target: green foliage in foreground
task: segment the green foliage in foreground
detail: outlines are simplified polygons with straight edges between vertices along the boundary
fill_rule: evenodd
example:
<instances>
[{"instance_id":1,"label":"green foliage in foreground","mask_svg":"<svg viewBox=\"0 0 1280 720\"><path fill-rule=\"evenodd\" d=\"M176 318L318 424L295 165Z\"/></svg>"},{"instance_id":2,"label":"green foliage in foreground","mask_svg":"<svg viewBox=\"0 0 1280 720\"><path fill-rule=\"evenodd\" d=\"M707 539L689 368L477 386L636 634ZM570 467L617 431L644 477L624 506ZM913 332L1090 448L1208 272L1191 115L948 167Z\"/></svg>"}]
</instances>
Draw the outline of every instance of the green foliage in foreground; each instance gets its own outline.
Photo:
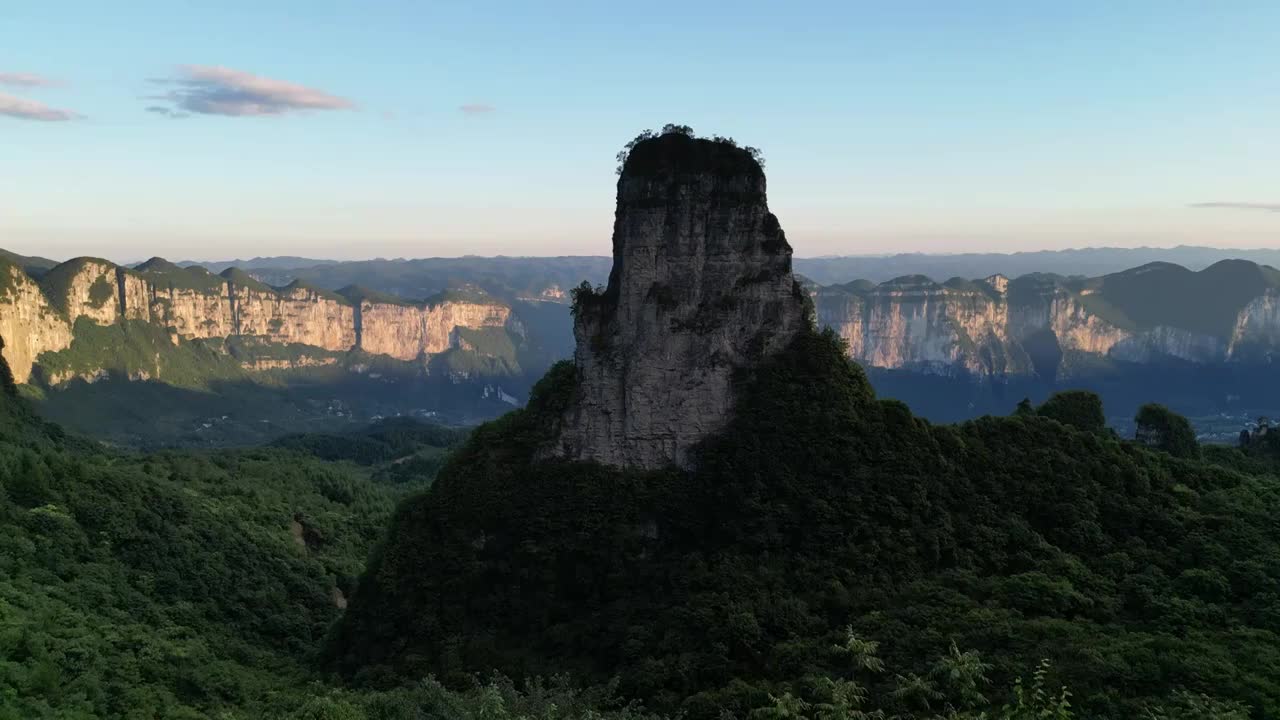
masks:
<instances>
[{"instance_id":1,"label":"green foliage in foreground","mask_svg":"<svg viewBox=\"0 0 1280 720\"><path fill-rule=\"evenodd\" d=\"M734 436L705 448L705 476L623 474L588 465L528 465L573 391L573 367L554 367L531 407L482 428L447 471L448 485L404 504L396 533L384 543L358 593L352 619L337 636L340 662L383 687L343 687L315 670L315 657L398 498L422 489L460 434L396 418L351 435L295 435L267 449L139 455L109 451L42 422L11 392L0 392L0 720L117 718L339 720L659 720L625 698L646 697L653 708L743 720L979 720L1141 717L1150 720L1236 720L1274 713L1275 601L1272 481L1174 459L1037 416L937 429L912 418L900 404L876 402L829 337L812 338L754 379ZM472 673L487 665L538 678L562 667L575 673L516 685L498 674L480 683ZM945 463L892 450L899 439L949 457ZM1246 468L1263 460L1233 449L1214 460ZM425 584L476 593L426 598L417 594ZM925 469L965 485L947 490L923 481ZM834 490L808 479L845 466ZM1124 482L1108 485L1109 463L1124 463ZM835 447L795 444L823 432ZM1072 447L1096 461L1073 471ZM413 634L426 625L450 631L433 639ZM417 521L437 544L417 545ZM1116 526L1134 529L1127 542L1109 535ZM1017 474L1028 463L1046 463L1043 473ZM435 500L447 511L414 517ZM445 685L421 671L438 667Z\"/></svg>"},{"instance_id":2,"label":"green foliage in foreground","mask_svg":"<svg viewBox=\"0 0 1280 720\"><path fill-rule=\"evenodd\" d=\"M140 455L112 452L70 436L34 417L20 399L0 394L0 718L287 718L330 689L316 686L310 658L340 611L338 607L400 495L424 488L429 476L400 479L398 486L371 478L383 469L323 462L299 451L281 449ZM406 458L432 448L402 443ZM400 427L394 436L403 439L410 431Z\"/></svg>"},{"instance_id":3,"label":"green foliage in foreground","mask_svg":"<svg viewBox=\"0 0 1280 720\"><path fill-rule=\"evenodd\" d=\"M885 648L884 662L904 677L929 675L931 659L951 644L982 654L993 688L1005 688L1046 657L1083 718L1131 718L1199 694L1248 705L1259 718L1280 715L1280 486L1275 478L1181 458L1097 431L1092 402L1063 403L1065 423L1036 412L937 427L917 418L901 403L878 400L833 335L810 334L743 382L737 417L723 435L705 445L698 472L622 472L586 463L534 462L575 390L573 366L555 366L525 408L478 429L455 455L430 492L403 504L356 592L329 653L334 664L362 684L385 687L433 672L449 683L466 683L470 673L496 668L514 677L564 671L587 682L619 677L622 695L695 718L745 715L788 695L811 709L830 701L811 679L840 677L846 668L837 628L846 627ZM877 674L862 681L874 698L891 696L900 683ZM1016 702L1016 692L991 690L991 705Z\"/></svg>"}]
</instances>

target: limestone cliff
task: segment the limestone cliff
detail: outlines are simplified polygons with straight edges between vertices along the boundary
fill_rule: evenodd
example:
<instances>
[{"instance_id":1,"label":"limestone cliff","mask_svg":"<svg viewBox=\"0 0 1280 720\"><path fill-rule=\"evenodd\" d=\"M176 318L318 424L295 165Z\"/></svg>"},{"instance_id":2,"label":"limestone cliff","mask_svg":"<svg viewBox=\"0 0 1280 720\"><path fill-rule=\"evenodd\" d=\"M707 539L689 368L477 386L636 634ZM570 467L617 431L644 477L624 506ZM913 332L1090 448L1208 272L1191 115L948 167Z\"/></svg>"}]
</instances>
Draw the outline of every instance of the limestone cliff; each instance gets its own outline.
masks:
<instances>
[{"instance_id":1,"label":"limestone cliff","mask_svg":"<svg viewBox=\"0 0 1280 720\"><path fill-rule=\"evenodd\" d=\"M509 308L493 299L471 294L442 296L427 302L413 303L393 298L352 298L297 282L275 289L236 269L216 276L200 268L181 268L156 257L132 269L94 258L79 258L54 267L37 282L11 262L0 265L0 335L7 341L3 353L19 383L29 382L42 354L63 351L76 341L76 327L107 327L124 321L144 323L168 333L168 343L234 338L253 339L253 347L312 348L333 353L360 351L413 361L460 348L458 329L497 329L518 334L522 330L512 320ZM95 351L110 356L109 348L80 348L73 367L61 366L43 374L42 382L56 384L77 377L90 380L102 377L105 368L92 362ZM333 356L313 357L302 349L265 357L247 357L239 365L248 370L296 368L338 362ZM123 375L143 379L154 377L154 372L125 367ZM470 345L464 350L480 352Z\"/></svg>"},{"instance_id":2,"label":"limestone cliff","mask_svg":"<svg viewBox=\"0 0 1280 720\"><path fill-rule=\"evenodd\" d=\"M325 293L297 284L278 290L267 287L250 286L230 280L228 284L231 312L235 334L260 337L272 342L290 344L302 344L335 351L350 349L356 345L355 310L346 299L331 293Z\"/></svg>"},{"instance_id":3,"label":"limestone cliff","mask_svg":"<svg viewBox=\"0 0 1280 720\"><path fill-rule=\"evenodd\" d=\"M358 307L360 316L360 347L367 352L387 355L403 360L412 360L423 355L432 355L444 352L457 344L455 328L505 327L511 318L510 309L504 305L487 302L464 302L442 301L413 305L363 300Z\"/></svg>"},{"instance_id":4,"label":"limestone cliff","mask_svg":"<svg viewBox=\"0 0 1280 720\"><path fill-rule=\"evenodd\" d=\"M1079 373L1079 361L1084 358L1136 364L1173 361L1205 364L1235 362L1268 362L1280 352L1280 278L1272 269L1228 263L1197 273L1161 265L1093 279L1032 275L1010 280L998 275L970 282L956 278L940 284L921 276L905 277L877 285L863 281L813 290L819 323L832 327L847 340L851 357L870 367L983 377L1036 374L1052 379ZM1149 285L1155 272L1158 290L1182 302L1170 312L1171 300L1148 301L1154 292ZM1220 298L1234 292L1238 297L1224 302ZM1248 278L1263 278L1249 286Z\"/></svg>"},{"instance_id":5,"label":"limestone cliff","mask_svg":"<svg viewBox=\"0 0 1280 720\"><path fill-rule=\"evenodd\" d=\"M1027 369L1028 359L1009 338L1009 309L1003 291L989 281L936 283L922 276L907 276L876 286L861 284L820 289L815 295L818 322L834 328L849 344L850 355L864 365L889 368L910 368L933 373L947 374L963 371L974 374L1023 372Z\"/></svg>"},{"instance_id":6,"label":"limestone cliff","mask_svg":"<svg viewBox=\"0 0 1280 720\"><path fill-rule=\"evenodd\" d=\"M637 143L626 158L617 187L617 205L613 235L613 268L603 292L579 291L575 299L575 333L578 389L551 455L637 468L690 465L693 446L725 424L734 403L732 378L736 369L754 365L786 345L807 323L805 297L791 273L791 249L776 217L767 210L765 174L750 152L728 144L671 134Z\"/></svg>"},{"instance_id":7,"label":"limestone cliff","mask_svg":"<svg viewBox=\"0 0 1280 720\"><path fill-rule=\"evenodd\" d=\"M3 356L10 366L16 383L28 383L35 359L43 352L55 352L69 347L72 341L71 325L49 302L37 283L16 265L0 261L0 337L4 338Z\"/></svg>"}]
</instances>

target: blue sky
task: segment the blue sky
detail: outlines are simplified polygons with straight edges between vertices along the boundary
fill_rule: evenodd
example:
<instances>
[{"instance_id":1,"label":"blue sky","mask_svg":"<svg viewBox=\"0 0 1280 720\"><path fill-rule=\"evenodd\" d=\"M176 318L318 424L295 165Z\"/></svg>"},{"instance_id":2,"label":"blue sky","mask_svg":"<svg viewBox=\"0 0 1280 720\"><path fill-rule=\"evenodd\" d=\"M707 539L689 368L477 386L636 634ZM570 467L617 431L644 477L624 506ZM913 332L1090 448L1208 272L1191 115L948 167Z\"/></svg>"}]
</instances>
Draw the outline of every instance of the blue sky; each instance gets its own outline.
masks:
<instances>
[{"instance_id":1,"label":"blue sky","mask_svg":"<svg viewBox=\"0 0 1280 720\"><path fill-rule=\"evenodd\" d=\"M676 121L764 149L772 204L799 255L1026 250L1063 247L1199 244L1240 247L1280 246L1280 2L1254 2L689 2L624 6L607 2L157 1L5 2L0 13L0 247L59 258L89 253L122 261L157 256L204 259L286 254L345 258L482 254L608 254L613 207L614 153L638 131Z\"/></svg>"}]
</instances>

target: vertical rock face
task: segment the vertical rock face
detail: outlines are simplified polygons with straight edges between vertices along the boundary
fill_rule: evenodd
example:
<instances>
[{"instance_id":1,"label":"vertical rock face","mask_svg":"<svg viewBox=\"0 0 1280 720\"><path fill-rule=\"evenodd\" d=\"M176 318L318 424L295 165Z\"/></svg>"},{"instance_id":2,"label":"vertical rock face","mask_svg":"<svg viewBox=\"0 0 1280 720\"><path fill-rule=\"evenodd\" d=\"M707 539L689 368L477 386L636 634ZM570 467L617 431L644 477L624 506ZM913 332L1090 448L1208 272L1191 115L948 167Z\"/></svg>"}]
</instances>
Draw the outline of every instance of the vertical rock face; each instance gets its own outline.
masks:
<instances>
[{"instance_id":1,"label":"vertical rock face","mask_svg":"<svg viewBox=\"0 0 1280 720\"><path fill-rule=\"evenodd\" d=\"M972 281L956 278L940 284L921 276L902 277L878 285L863 281L816 289L814 296L819 323L834 329L848 342L850 356L868 367L989 377L1035 373L1053 380L1096 369L1098 360L1137 364L1173 362L1205 364L1271 362L1280 355L1280 288L1260 289L1258 296L1215 310L1232 324L1216 332L1193 309L1184 308L1160 321L1136 320L1122 307L1099 291L1102 279L1065 278L1030 274L1012 281L1000 275ZM1211 304L1231 289L1231 282L1217 282L1205 290L1186 292L1199 304ZM1125 298L1128 312L1141 312L1144 295L1134 294L1137 299ZM1143 268L1118 275L1141 277Z\"/></svg>"},{"instance_id":2,"label":"vertical rock face","mask_svg":"<svg viewBox=\"0 0 1280 720\"><path fill-rule=\"evenodd\" d=\"M460 327L470 328L503 327L510 318L510 308L495 304L446 302L421 306L404 304L378 303L365 301L360 304L361 326L360 346L365 352L388 355L403 360L412 360L420 356L442 353L454 345L454 329Z\"/></svg>"},{"instance_id":3,"label":"vertical rock face","mask_svg":"<svg viewBox=\"0 0 1280 720\"><path fill-rule=\"evenodd\" d=\"M304 344L333 351L346 351L356 344L354 308L342 298L330 297L305 287L293 286L279 290L261 290L230 283L234 319L238 322L235 334L265 338L268 342Z\"/></svg>"},{"instance_id":4,"label":"vertical rock face","mask_svg":"<svg viewBox=\"0 0 1280 720\"><path fill-rule=\"evenodd\" d=\"M1276 358L1280 358L1280 291L1272 290L1250 302L1239 314L1232 332L1228 353L1233 358L1242 360L1271 362Z\"/></svg>"},{"instance_id":5,"label":"vertical rock face","mask_svg":"<svg viewBox=\"0 0 1280 720\"><path fill-rule=\"evenodd\" d=\"M155 285L153 289L152 303L155 321L173 329L180 337L200 339L230 336L236 334L225 286L212 290Z\"/></svg>"},{"instance_id":6,"label":"vertical rock face","mask_svg":"<svg viewBox=\"0 0 1280 720\"><path fill-rule=\"evenodd\" d=\"M408 361L439 354L460 346L459 329L523 331L512 319L510 308L484 296L443 297L424 303L359 301L297 282L283 288L272 288L235 269L222 278L199 268L181 268L156 257L131 270L94 258L77 258L53 268L38 282L13 263L0 261L0 335L6 343L3 353L18 383L29 382L42 354L68 349L76 338L77 321L106 326L128 321L147 323L166 329L174 346L183 341L243 337L274 345L307 346L331 352L363 351ZM247 360L241 366L253 370L335 363L335 358L304 355L283 360L276 358ZM42 380L54 385L79 375L70 371L46 373ZM110 357L110 348L83 348L85 357Z\"/></svg>"},{"instance_id":7,"label":"vertical rock face","mask_svg":"<svg viewBox=\"0 0 1280 720\"><path fill-rule=\"evenodd\" d=\"M791 249L776 217L767 210L764 171L748 152L730 145L673 134L641 142L631 151L618 182L611 276L603 294L580 293L576 301L575 338L579 387L573 404L564 419L559 441L547 454L626 467L647 468L690 465L692 446L724 426L733 406L732 376L736 368L753 366L783 347L807 326L805 297L791 273Z\"/></svg>"},{"instance_id":8,"label":"vertical rock face","mask_svg":"<svg viewBox=\"0 0 1280 720\"><path fill-rule=\"evenodd\" d=\"M40 287L16 265L0 264L0 335L5 341L3 356L10 366L16 383L28 383L34 361L42 352L62 350L70 346L72 339L71 325L50 305Z\"/></svg>"}]
</instances>

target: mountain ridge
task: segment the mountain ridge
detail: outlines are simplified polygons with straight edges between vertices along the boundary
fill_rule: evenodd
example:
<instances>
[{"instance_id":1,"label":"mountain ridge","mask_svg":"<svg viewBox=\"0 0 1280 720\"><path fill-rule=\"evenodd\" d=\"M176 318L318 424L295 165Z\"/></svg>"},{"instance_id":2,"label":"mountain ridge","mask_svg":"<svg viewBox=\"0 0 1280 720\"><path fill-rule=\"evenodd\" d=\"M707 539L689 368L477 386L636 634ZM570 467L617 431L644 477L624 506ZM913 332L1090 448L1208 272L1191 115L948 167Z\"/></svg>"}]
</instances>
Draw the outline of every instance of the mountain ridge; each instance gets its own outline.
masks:
<instances>
[{"instance_id":1,"label":"mountain ridge","mask_svg":"<svg viewBox=\"0 0 1280 720\"><path fill-rule=\"evenodd\" d=\"M1051 378L1074 371L1072 362L1084 357L1105 361L1146 363L1174 361L1204 364L1236 362L1269 362L1280 353L1280 320L1275 309L1280 301L1280 270L1243 260L1223 260L1197 272L1169 262L1153 263L1092 279L1039 273L1010 278L998 274L974 281L956 277L940 282L923 275L900 276L878 284L860 281L811 289L820 322L835 328L849 344L851 356L869 367L895 369L918 368L928 372L963 372L978 377L1036 374ZM1063 356L1046 364L1033 357L1037 343L1050 345Z\"/></svg>"},{"instance_id":2,"label":"mountain ridge","mask_svg":"<svg viewBox=\"0 0 1280 720\"><path fill-rule=\"evenodd\" d=\"M456 328L495 328L520 334L524 330L512 321L509 307L477 290L444 292L420 302L359 294L348 297L300 279L276 288L237 268L227 268L217 276L202 268L184 267L155 257L130 269L99 258L83 257L62 262L35 279L13 261L0 259L0 324L9 343L4 352L18 382L26 383L43 358L70 349L77 337L76 327L82 320L100 326L138 321L168 333L173 346L193 341L222 341L234 337L257 338L268 344L309 346L328 353L362 351L406 361L428 359L457 347ZM96 370L69 375L44 375L43 380L59 385L74 376L92 379ZM156 372L145 372L147 378L158 377Z\"/></svg>"}]
</instances>

